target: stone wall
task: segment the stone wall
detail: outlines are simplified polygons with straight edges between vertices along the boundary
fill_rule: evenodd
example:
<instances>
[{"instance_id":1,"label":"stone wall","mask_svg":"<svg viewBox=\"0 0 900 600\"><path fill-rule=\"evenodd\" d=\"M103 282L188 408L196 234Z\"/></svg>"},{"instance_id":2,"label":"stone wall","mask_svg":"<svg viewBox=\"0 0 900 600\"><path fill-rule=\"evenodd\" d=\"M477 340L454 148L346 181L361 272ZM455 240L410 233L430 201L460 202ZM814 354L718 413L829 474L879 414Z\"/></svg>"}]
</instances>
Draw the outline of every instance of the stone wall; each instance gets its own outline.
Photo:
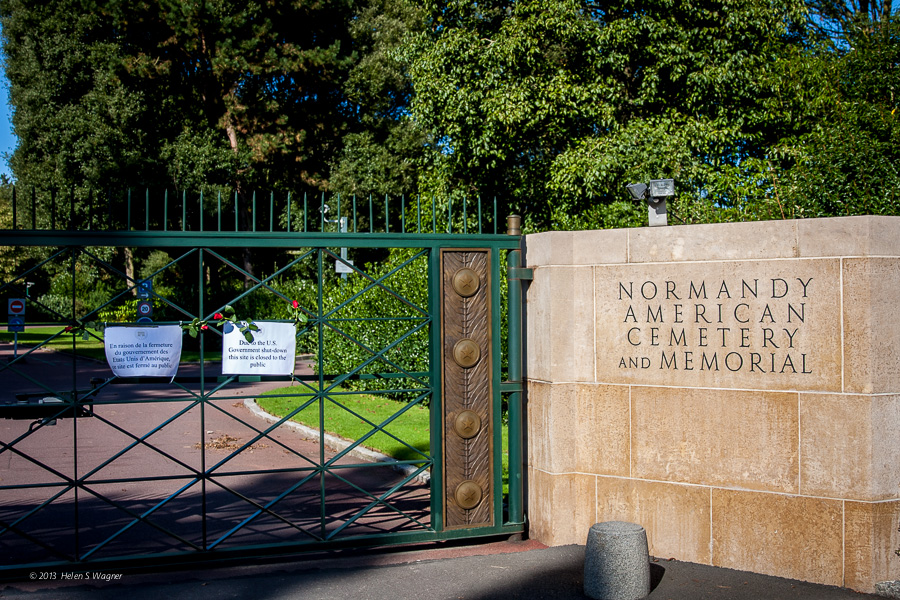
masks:
<instances>
[{"instance_id":1,"label":"stone wall","mask_svg":"<svg viewBox=\"0 0 900 600\"><path fill-rule=\"evenodd\" d=\"M584 543L591 523L611 520L637 521L647 529L652 555L871 591L877 581L900 578L900 534L900 319L896 318L900 292L900 217L849 217L843 218L575 232L551 232L526 236L526 263L535 270L527 295L528 423L528 513L531 537L550 545Z\"/></svg>"}]
</instances>

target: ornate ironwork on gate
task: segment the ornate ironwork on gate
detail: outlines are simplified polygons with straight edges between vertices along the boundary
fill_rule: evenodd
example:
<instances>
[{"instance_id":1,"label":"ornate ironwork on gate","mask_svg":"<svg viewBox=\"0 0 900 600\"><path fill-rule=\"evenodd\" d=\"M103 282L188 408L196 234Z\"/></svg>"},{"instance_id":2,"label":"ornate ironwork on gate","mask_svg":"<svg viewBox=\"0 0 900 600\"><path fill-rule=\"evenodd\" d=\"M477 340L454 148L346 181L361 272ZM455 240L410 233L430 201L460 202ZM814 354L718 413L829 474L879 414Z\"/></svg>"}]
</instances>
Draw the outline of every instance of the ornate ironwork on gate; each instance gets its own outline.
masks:
<instances>
[{"instance_id":1,"label":"ornate ironwork on gate","mask_svg":"<svg viewBox=\"0 0 900 600\"><path fill-rule=\"evenodd\" d=\"M497 209L463 201L461 206L381 201L297 200L287 197L239 207L237 197L153 197L149 192L82 212L79 222L74 206L65 220L55 205L12 201L12 226L0 233L22 267L1 284L2 297L25 300L25 332L6 335L0 367L0 570L11 578L38 566L83 569L290 552L311 548L396 544L523 532L521 313L519 231L498 231ZM238 326L250 319L298 323L298 355L292 375L227 375L221 370L221 324L227 306ZM178 372L172 379L114 376L104 359L103 327L141 325L179 324L188 332ZM142 276L122 264L144 256Z\"/></svg>"}]
</instances>

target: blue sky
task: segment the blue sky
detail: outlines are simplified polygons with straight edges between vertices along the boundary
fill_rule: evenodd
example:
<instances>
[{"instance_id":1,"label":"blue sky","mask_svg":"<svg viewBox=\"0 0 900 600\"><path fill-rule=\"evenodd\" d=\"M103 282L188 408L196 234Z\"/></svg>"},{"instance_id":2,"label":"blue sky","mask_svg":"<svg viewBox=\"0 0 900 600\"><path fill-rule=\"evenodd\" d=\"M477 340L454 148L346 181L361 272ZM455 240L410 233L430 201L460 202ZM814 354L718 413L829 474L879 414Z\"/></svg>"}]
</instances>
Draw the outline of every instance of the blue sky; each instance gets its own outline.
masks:
<instances>
[{"instance_id":1,"label":"blue sky","mask_svg":"<svg viewBox=\"0 0 900 600\"><path fill-rule=\"evenodd\" d=\"M9 169L7 159L9 154L13 153L16 143L16 137L12 134L11 109L8 102L8 89L9 85L4 70L0 67L0 172L11 177L11 173Z\"/></svg>"},{"instance_id":2,"label":"blue sky","mask_svg":"<svg viewBox=\"0 0 900 600\"><path fill-rule=\"evenodd\" d=\"M16 137L12 134L11 111L8 100L9 85L2 62L0 64L0 172L11 177L11 173L8 166L8 155L12 153L17 143Z\"/></svg>"}]
</instances>

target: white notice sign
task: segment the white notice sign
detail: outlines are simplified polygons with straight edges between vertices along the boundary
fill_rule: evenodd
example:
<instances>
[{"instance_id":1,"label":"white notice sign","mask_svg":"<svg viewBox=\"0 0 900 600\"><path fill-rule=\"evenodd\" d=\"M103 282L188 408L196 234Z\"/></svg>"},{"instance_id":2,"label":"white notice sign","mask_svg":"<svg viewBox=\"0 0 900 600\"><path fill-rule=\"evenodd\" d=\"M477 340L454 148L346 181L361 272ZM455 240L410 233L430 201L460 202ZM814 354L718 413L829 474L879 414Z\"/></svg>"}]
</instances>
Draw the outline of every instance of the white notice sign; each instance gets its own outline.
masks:
<instances>
[{"instance_id":1,"label":"white notice sign","mask_svg":"<svg viewBox=\"0 0 900 600\"><path fill-rule=\"evenodd\" d=\"M110 326L104 330L105 350L107 361L114 375L121 377L174 377L177 372L182 350L182 328L177 325L164 325L142 327Z\"/></svg>"},{"instance_id":2,"label":"white notice sign","mask_svg":"<svg viewBox=\"0 0 900 600\"><path fill-rule=\"evenodd\" d=\"M226 325L223 336L222 359L222 373L229 375L291 375L294 371L296 343L296 326L292 323L255 321L260 330L252 332L253 342L248 342L238 328Z\"/></svg>"}]
</instances>

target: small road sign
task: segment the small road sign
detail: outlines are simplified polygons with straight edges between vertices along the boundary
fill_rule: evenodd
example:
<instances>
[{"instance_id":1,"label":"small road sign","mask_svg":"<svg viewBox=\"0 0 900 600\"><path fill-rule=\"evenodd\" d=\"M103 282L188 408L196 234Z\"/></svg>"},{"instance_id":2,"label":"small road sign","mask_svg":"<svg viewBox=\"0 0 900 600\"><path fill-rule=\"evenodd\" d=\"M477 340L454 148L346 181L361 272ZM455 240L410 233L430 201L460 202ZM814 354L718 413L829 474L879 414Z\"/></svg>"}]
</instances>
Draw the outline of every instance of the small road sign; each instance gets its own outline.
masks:
<instances>
[{"instance_id":1,"label":"small road sign","mask_svg":"<svg viewBox=\"0 0 900 600\"><path fill-rule=\"evenodd\" d=\"M152 279L145 279L137 282L137 293L138 297L143 298L149 298L153 290Z\"/></svg>"},{"instance_id":2,"label":"small road sign","mask_svg":"<svg viewBox=\"0 0 900 600\"><path fill-rule=\"evenodd\" d=\"M25 315L25 299L18 298L14 298L8 300L8 315Z\"/></svg>"},{"instance_id":3,"label":"small road sign","mask_svg":"<svg viewBox=\"0 0 900 600\"><path fill-rule=\"evenodd\" d=\"M336 259L335 266L335 272L341 274L349 274L354 272L353 267L352 269L353 261L348 260L349 265Z\"/></svg>"},{"instance_id":4,"label":"small road sign","mask_svg":"<svg viewBox=\"0 0 900 600\"><path fill-rule=\"evenodd\" d=\"M25 321L24 317L20 316L14 316L10 315L8 319L8 332L25 332Z\"/></svg>"},{"instance_id":5,"label":"small road sign","mask_svg":"<svg viewBox=\"0 0 900 600\"><path fill-rule=\"evenodd\" d=\"M150 317L153 313L153 307L151 302L147 301L142 301L137 303L137 314L138 318L145 317Z\"/></svg>"}]
</instances>

